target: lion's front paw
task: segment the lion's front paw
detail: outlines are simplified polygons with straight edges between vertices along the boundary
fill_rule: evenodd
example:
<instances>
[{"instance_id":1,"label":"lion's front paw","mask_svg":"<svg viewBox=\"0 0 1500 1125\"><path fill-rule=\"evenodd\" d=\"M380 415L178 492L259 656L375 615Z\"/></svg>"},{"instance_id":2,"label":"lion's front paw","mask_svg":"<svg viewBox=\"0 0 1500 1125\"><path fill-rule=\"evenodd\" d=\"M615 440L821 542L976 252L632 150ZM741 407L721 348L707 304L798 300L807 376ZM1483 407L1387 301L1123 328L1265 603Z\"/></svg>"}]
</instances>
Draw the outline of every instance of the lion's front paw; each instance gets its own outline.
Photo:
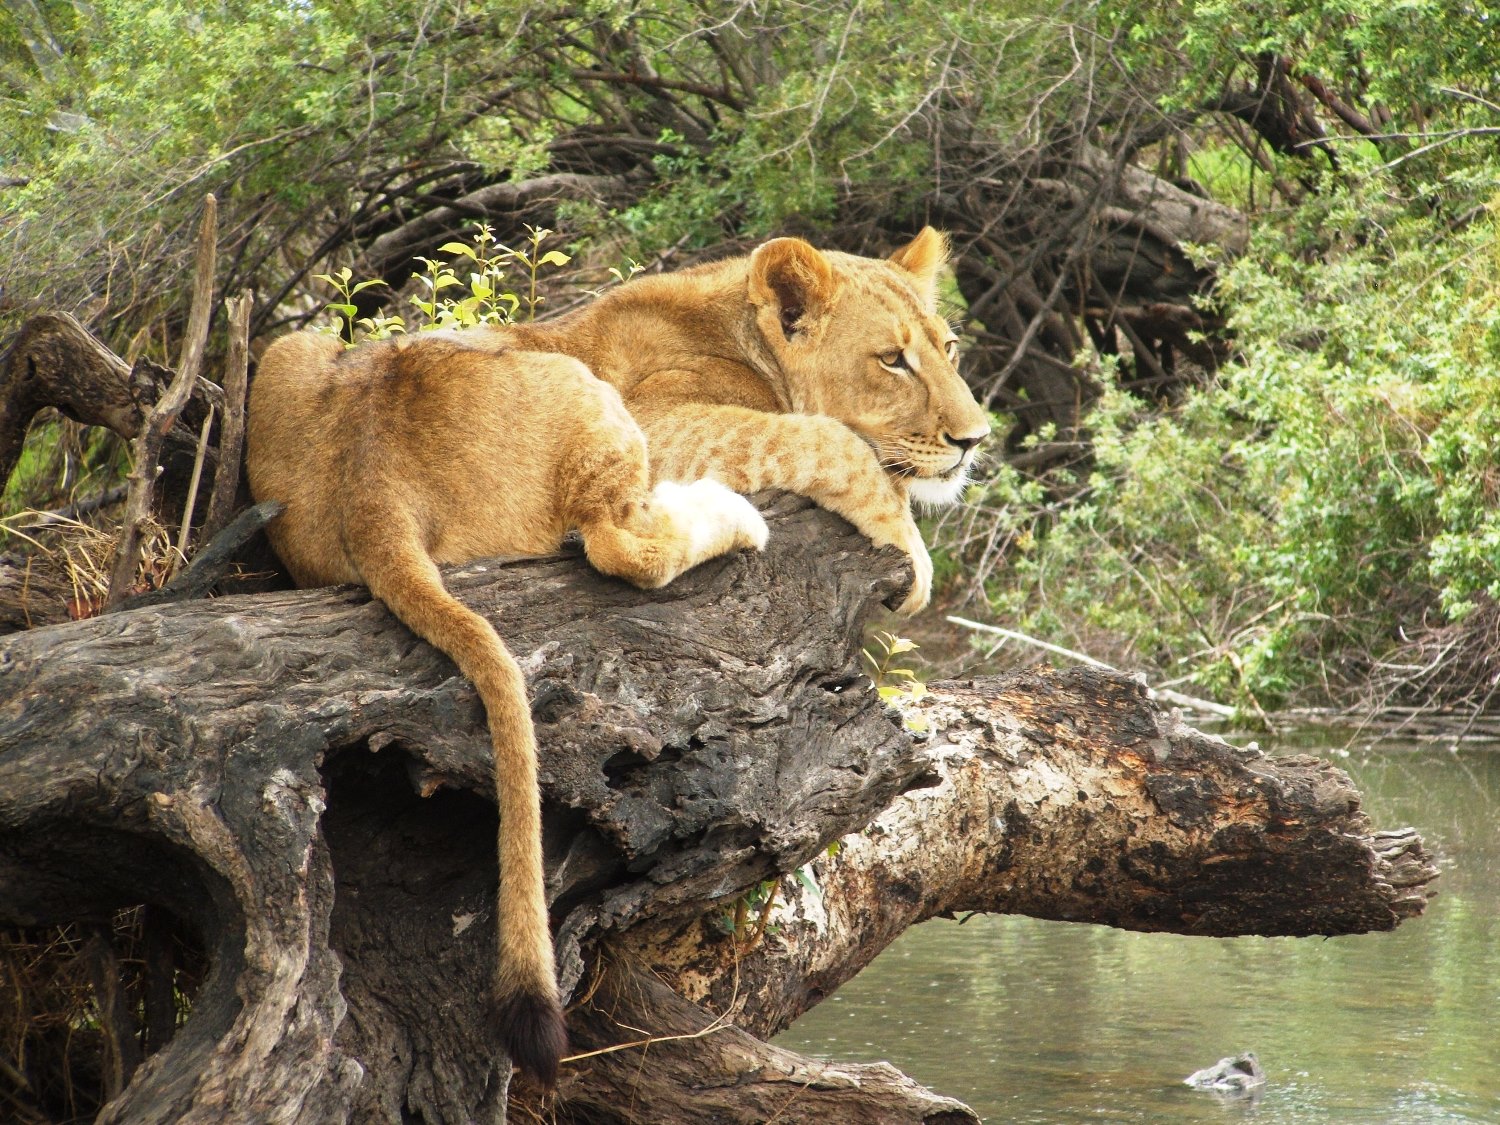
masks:
<instances>
[{"instance_id":1,"label":"lion's front paw","mask_svg":"<svg viewBox=\"0 0 1500 1125\"><path fill-rule=\"evenodd\" d=\"M896 609L896 613L906 616L912 616L924 609L930 602L933 578L933 564L928 551L919 534L915 539L915 544L906 550L913 569L913 581L906 597Z\"/></svg>"},{"instance_id":2,"label":"lion's front paw","mask_svg":"<svg viewBox=\"0 0 1500 1125\"><path fill-rule=\"evenodd\" d=\"M685 485L668 482L659 482L654 492L654 500L672 510L690 537L689 553L695 562L740 548L764 549L770 532L763 517L748 500L715 480L704 478Z\"/></svg>"},{"instance_id":3,"label":"lion's front paw","mask_svg":"<svg viewBox=\"0 0 1500 1125\"><path fill-rule=\"evenodd\" d=\"M876 546L894 546L907 555L913 570L913 580L907 595L895 611L901 615L910 616L919 612L930 603L933 577L933 564L919 529L908 513L903 513L901 518L887 521L871 529L870 536Z\"/></svg>"}]
</instances>

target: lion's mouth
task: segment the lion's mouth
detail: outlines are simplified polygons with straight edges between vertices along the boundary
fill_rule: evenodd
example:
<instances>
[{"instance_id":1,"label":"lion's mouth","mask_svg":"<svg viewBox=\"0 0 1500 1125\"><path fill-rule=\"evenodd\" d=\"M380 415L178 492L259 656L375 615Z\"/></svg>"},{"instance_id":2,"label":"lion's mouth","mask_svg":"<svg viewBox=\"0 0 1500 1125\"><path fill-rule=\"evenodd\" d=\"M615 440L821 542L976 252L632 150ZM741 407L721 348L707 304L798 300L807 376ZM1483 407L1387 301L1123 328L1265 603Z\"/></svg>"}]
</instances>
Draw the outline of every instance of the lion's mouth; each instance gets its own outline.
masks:
<instances>
[{"instance_id":1,"label":"lion's mouth","mask_svg":"<svg viewBox=\"0 0 1500 1125\"><path fill-rule=\"evenodd\" d=\"M963 451L951 465L938 469L918 464L907 451L874 436L856 429L856 433L872 450L887 473L898 479L923 481L944 485L966 480L973 461L972 451Z\"/></svg>"},{"instance_id":2,"label":"lion's mouth","mask_svg":"<svg viewBox=\"0 0 1500 1125\"><path fill-rule=\"evenodd\" d=\"M969 468L969 458L965 456L946 468L935 470L924 468L907 459L882 459L882 465L890 475L899 479L914 479L947 484L967 476Z\"/></svg>"}]
</instances>

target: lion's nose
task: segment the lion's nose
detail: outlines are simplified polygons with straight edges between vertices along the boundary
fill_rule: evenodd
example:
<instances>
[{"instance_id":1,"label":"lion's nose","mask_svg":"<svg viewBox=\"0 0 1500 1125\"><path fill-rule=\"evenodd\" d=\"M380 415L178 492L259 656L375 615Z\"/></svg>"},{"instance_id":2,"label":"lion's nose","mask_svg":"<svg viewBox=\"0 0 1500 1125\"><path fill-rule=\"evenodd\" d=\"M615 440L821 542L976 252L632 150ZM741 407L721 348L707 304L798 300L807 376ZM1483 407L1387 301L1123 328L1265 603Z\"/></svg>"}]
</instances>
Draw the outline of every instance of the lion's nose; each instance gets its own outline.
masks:
<instances>
[{"instance_id":1,"label":"lion's nose","mask_svg":"<svg viewBox=\"0 0 1500 1125\"><path fill-rule=\"evenodd\" d=\"M956 447L962 452L966 453L976 446L988 436L988 429L985 432L973 437L958 437L944 432L943 437L948 444Z\"/></svg>"}]
</instances>

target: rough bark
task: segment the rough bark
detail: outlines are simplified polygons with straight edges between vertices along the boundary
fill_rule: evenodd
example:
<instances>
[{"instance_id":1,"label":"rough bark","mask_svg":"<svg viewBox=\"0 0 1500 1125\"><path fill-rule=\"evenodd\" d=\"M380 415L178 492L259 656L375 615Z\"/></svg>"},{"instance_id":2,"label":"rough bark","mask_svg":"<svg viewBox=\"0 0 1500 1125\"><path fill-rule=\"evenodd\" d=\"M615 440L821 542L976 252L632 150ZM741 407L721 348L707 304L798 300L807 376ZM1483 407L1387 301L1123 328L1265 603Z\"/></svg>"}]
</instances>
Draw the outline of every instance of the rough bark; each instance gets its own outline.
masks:
<instances>
[{"instance_id":1,"label":"rough bark","mask_svg":"<svg viewBox=\"0 0 1500 1125\"><path fill-rule=\"evenodd\" d=\"M252 1120L272 1109L298 1120L390 1120L401 1105L432 1120L457 1120L503 1104L506 1067L486 1049L478 1002L488 976L494 924L460 925L492 910L494 815L484 800L490 764L476 697L454 669L356 590L148 608L6 638L0 737L0 910L13 925L66 921L149 900L186 919L214 960L191 1019L170 1047L149 1059L106 1120ZM876 558L854 532L802 506L780 521L779 550L710 564L664 593L648 596L596 575L576 558L464 569L449 580L463 598L496 618L529 668L542 737L560 945L569 986L582 974L578 944L587 934L625 928L644 914L680 913L805 860L829 834L857 826L915 778L917 757L898 728L856 690L850 660L857 619L903 584L899 563L886 557L872 582L858 574ZM412 1060L409 1069L375 1064L393 1056ZM435 978L414 989L419 964ZM442 841L413 853L411 839Z\"/></svg>"},{"instance_id":2,"label":"rough bark","mask_svg":"<svg viewBox=\"0 0 1500 1125\"><path fill-rule=\"evenodd\" d=\"M819 857L811 867L822 894L812 895L796 878L781 879L774 938L737 948L712 939L718 928L710 915L639 939L654 965L681 994L715 1013L732 1011L735 1025L764 1036L779 1031L853 975L907 928L928 918L978 911L1207 936L1336 934L1388 930L1422 911L1436 868L1413 830L1376 831L1347 775L1321 758L1274 757L1202 734L1147 699L1139 683L1115 674L1079 668L934 685L919 709L934 735L922 747L936 782L899 797L864 829L843 838L835 855Z\"/></svg>"},{"instance_id":3,"label":"rough bark","mask_svg":"<svg viewBox=\"0 0 1500 1125\"><path fill-rule=\"evenodd\" d=\"M777 497L770 548L705 565L665 590L646 594L595 574L577 557L463 567L448 576L458 596L496 621L528 671L542 745L550 887L564 983L580 1004L570 1016L578 1052L709 1027L752 960L702 929L703 913L818 855L828 841L876 820L868 867L825 872L825 887L848 879L845 944L770 962L734 1018L746 1028L608 1051L570 1064L552 1114L575 1120L793 1121L969 1121L968 1111L881 1068L822 1066L756 1042L861 965L909 919L970 906L1195 932L1320 932L1387 927L1422 903L1420 843L1405 840L1420 876L1392 874L1340 774L1311 766L1285 767L1180 732L1124 681L1087 674L952 689L932 716L943 735L918 744L876 700L852 663L861 619L905 586L903 562L801 500ZM341 588L145 608L7 637L0 652L0 925L98 924L118 908L146 902L190 936L207 965L188 1020L102 1112L104 1121L501 1121L510 1069L485 1038L481 1001L491 961L495 872L489 753L476 696L452 667L359 591ZM967 850L930 865L897 796L937 782L964 746L970 758L953 776L988 771L962 800L920 788L930 831L961 837ZM872 912L868 892L899 910Z\"/></svg>"},{"instance_id":4,"label":"rough bark","mask_svg":"<svg viewBox=\"0 0 1500 1125\"><path fill-rule=\"evenodd\" d=\"M113 353L69 313L43 313L26 320L0 360L0 482L8 480L20 453L27 429L38 412L50 406L75 421L105 427L132 441L139 434L143 421L163 393L172 373L143 359L132 366ZM192 398L168 436L168 448L193 450L208 404L222 397L219 387L201 378L195 380Z\"/></svg>"}]
</instances>

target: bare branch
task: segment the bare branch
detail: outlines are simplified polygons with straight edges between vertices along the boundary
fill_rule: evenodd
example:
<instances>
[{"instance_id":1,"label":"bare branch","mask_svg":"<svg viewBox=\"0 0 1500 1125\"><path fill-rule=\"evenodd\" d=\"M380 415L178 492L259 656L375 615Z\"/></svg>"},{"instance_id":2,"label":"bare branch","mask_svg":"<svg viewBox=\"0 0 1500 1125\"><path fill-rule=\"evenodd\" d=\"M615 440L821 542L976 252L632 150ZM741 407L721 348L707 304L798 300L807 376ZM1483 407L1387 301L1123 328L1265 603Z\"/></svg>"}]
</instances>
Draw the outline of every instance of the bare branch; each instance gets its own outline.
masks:
<instances>
[{"instance_id":1,"label":"bare branch","mask_svg":"<svg viewBox=\"0 0 1500 1125\"><path fill-rule=\"evenodd\" d=\"M106 606L114 606L124 599L134 581L139 559L142 531L154 505L156 479L162 445L192 391L202 363L212 309L217 243L217 199L208 193L201 226L192 306L178 370L166 393L154 406L137 440L124 521L109 584Z\"/></svg>"},{"instance_id":2,"label":"bare branch","mask_svg":"<svg viewBox=\"0 0 1500 1125\"><path fill-rule=\"evenodd\" d=\"M211 540L228 522L235 505L241 476L245 402L248 381L249 327L254 301L254 292L247 290L226 302L229 330L229 344L223 384L225 394L224 411L218 446L218 458L210 501L201 532L201 541Z\"/></svg>"}]
</instances>

